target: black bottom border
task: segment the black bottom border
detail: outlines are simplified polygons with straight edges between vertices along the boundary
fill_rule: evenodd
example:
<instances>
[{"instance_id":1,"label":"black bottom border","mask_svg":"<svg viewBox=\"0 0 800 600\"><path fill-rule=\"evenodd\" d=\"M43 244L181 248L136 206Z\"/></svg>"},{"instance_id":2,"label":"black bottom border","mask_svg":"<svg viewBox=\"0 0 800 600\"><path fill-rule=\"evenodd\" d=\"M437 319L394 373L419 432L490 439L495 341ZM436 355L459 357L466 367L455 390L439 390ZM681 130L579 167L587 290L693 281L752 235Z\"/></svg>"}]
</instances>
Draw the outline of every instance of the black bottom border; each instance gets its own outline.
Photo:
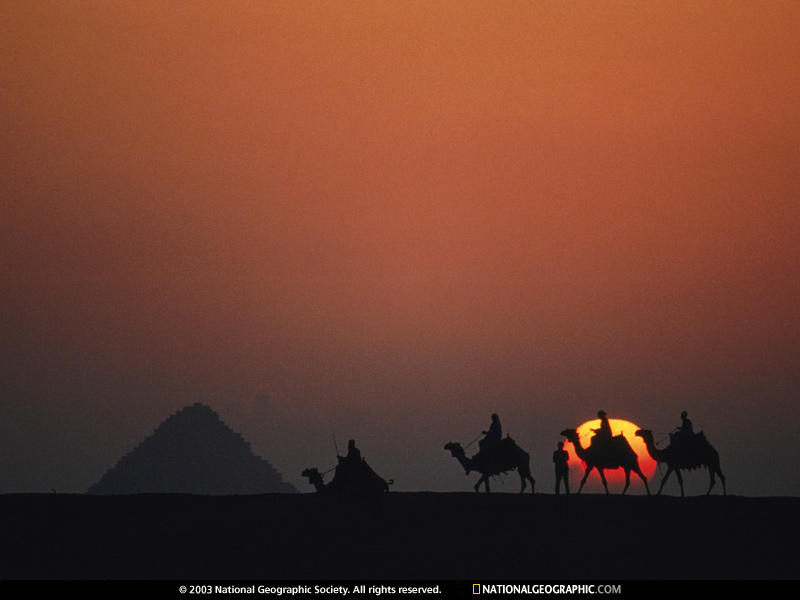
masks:
<instances>
[{"instance_id":1,"label":"black bottom border","mask_svg":"<svg viewBox=\"0 0 800 600\"><path fill-rule=\"evenodd\" d=\"M471 598L475 600L486 600L490 598L546 598L557 599L576 598L599 600L603 598L628 597L659 593L677 593L690 591L696 594L717 594L729 590L758 592L762 594L783 589L786 582L773 580L757 581L493 581L474 580L452 581L379 581L370 580L296 581L154 581L2 580L0 584L0 593L67 593L114 593L155 594L168 597L189 599L229 597L260 599L289 598L337 598L353 600L363 600L369 598L428 598L442 600Z\"/></svg>"}]
</instances>

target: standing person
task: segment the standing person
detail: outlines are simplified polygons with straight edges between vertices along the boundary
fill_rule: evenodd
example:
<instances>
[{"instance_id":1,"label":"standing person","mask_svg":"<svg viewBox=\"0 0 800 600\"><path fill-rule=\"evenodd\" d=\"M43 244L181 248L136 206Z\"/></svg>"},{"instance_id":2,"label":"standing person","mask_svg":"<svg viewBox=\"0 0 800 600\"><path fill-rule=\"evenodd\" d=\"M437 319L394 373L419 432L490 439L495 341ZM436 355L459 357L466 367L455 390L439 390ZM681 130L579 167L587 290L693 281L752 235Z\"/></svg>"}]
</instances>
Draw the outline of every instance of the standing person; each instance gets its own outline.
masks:
<instances>
[{"instance_id":1,"label":"standing person","mask_svg":"<svg viewBox=\"0 0 800 600\"><path fill-rule=\"evenodd\" d=\"M556 479L555 486L555 494L560 495L560 484L563 479L566 494L569 495L569 484L568 475L569 471L568 462L569 455L567 451L563 449L564 443L559 441L558 448L553 454L553 462L555 466L555 475Z\"/></svg>"}]
</instances>

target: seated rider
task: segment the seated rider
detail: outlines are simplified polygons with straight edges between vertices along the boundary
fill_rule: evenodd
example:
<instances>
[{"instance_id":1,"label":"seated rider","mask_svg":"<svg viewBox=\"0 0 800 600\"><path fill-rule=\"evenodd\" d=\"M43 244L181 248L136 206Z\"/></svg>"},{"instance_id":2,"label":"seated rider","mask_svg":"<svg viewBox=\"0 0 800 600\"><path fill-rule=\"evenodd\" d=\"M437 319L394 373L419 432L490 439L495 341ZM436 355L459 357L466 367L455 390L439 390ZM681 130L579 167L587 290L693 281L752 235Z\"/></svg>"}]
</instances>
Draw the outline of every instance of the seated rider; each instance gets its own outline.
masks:
<instances>
[{"instance_id":1,"label":"seated rider","mask_svg":"<svg viewBox=\"0 0 800 600\"><path fill-rule=\"evenodd\" d=\"M348 443L348 450L347 455L343 457L339 455L339 462L348 466L355 466L360 464L362 460L361 454L359 449L355 445L355 441L351 438Z\"/></svg>"},{"instance_id":2,"label":"seated rider","mask_svg":"<svg viewBox=\"0 0 800 600\"><path fill-rule=\"evenodd\" d=\"M612 437L612 432L606 411L600 410L597 415L601 422L600 424L600 428L593 430L594 434L592 441L592 443L596 442L601 443L606 443L610 441Z\"/></svg>"},{"instance_id":3,"label":"seated rider","mask_svg":"<svg viewBox=\"0 0 800 600\"><path fill-rule=\"evenodd\" d=\"M492 421L488 430L481 433L485 436L479 443L479 447L481 451L491 448L499 444L502 438L502 427L497 414L492 414L491 419Z\"/></svg>"},{"instance_id":4,"label":"seated rider","mask_svg":"<svg viewBox=\"0 0 800 600\"><path fill-rule=\"evenodd\" d=\"M692 439L694 435L693 426L691 420L689 420L687 411L683 411L680 416L682 422L680 426L673 430L671 434L671 443L675 443L682 444Z\"/></svg>"}]
</instances>

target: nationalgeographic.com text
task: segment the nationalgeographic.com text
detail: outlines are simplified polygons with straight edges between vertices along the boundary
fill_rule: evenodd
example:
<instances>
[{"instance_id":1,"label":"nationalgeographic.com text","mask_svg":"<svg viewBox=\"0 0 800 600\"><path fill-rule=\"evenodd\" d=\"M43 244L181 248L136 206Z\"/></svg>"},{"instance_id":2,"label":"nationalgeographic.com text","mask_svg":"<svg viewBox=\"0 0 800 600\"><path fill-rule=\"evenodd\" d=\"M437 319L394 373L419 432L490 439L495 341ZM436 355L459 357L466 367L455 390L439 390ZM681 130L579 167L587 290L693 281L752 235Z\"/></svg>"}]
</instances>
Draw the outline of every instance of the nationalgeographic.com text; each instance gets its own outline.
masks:
<instances>
[{"instance_id":1,"label":"nationalgeographic.com text","mask_svg":"<svg viewBox=\"0 0 800 600\"><path fill-rule=\"evenodd\" d=\"M545 595L558 594L622 594L622 586L618 584L603 584L599 585L591 584L473 584L473 594L541 594Z\"/></svg>"}]
</instances>

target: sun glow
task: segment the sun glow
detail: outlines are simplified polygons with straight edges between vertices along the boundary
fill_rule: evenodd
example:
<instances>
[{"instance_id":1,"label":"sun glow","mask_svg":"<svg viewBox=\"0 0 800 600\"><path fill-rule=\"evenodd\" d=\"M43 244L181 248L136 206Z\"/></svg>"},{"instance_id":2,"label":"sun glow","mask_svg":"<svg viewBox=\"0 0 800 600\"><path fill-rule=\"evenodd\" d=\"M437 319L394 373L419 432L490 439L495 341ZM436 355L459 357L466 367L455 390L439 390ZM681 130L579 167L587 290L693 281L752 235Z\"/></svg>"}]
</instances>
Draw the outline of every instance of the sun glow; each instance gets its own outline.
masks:
<instances>
[{"instance_id":1,"label":"sun glow","mask_svg":"<svg viewBox=\"0 0 800 600\"><path fill-rule=\"evenodd\" d=\"M654 474L657 464L650 456L642 438L636 437L635 432L641 427L631 422L618 419L608 419L613 435L623 434L637 455L640 468L649 481ZM593 431L600 428L600 420L596 419L584 423L577 428L577 433L582 447L590 446ZM574 482L577 473L582 477L584 472L584 463L577 455L572 444L568 442L563 446L569 452L569 465L571 469L571 478ZM609 484L616 483L624 483L625 476L624 469L605 470L605 475ZM595 473L590 476L584 489L597 486L602 490L602 485L599 476ZM631 474L631 484L633 488L639 479L636 475Z\"/></svg>"}]
</instances>

